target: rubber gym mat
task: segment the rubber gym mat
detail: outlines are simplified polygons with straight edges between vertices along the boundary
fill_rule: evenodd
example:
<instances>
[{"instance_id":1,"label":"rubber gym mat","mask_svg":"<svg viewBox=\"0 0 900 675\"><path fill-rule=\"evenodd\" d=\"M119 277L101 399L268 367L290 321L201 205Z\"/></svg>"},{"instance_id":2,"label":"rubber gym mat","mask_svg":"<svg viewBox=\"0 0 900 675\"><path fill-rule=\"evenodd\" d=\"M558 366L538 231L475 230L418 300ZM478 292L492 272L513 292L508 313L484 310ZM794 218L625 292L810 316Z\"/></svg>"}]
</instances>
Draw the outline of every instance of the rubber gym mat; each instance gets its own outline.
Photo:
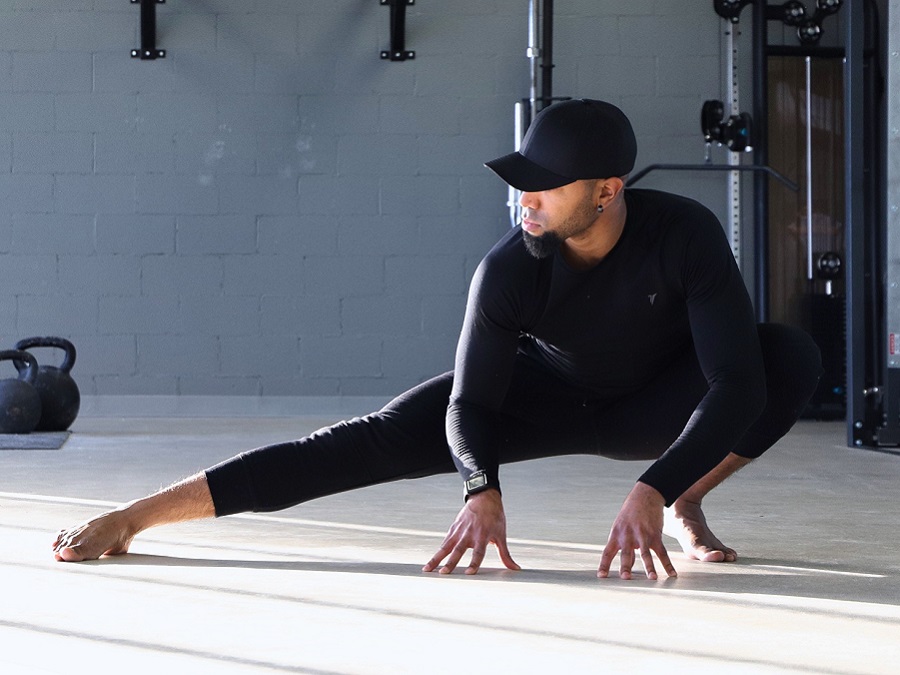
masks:
<instances>
[{"instance_id":1,"label":"rubber gym mat","mask_svg":"<svg viewBox=\"0 0 900 675\"><path fill-rule=\"evenodd\" d=\"M61 432L34 432L27 434L0 434L0 450L33 450L48 449L53 450L61 448L71 434L70 430Z\"/></svg>"}]
</instances>

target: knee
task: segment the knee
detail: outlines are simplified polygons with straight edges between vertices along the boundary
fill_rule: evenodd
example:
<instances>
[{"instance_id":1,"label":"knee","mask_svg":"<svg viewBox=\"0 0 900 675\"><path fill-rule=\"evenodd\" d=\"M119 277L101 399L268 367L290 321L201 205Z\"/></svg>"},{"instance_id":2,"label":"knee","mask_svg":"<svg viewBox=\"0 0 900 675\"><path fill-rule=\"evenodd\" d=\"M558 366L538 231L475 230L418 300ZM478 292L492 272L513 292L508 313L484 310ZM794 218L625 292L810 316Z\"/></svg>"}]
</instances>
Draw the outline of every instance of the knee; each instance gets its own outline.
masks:
<instances>
[{"instance_id":1,"label":"knee","mask_svg":"<svg viewBox=\"0 0 900 675\"><path fill-rule=\"evenodd\" d=\"M798 328L782 324L769 323L758 325L758 331L766 372L769 392L776 388L780 391L791 390L806 398L810 397L818 385L823 370L820 350L811 337L804 331Z\"/></svg>"}]
</instances>

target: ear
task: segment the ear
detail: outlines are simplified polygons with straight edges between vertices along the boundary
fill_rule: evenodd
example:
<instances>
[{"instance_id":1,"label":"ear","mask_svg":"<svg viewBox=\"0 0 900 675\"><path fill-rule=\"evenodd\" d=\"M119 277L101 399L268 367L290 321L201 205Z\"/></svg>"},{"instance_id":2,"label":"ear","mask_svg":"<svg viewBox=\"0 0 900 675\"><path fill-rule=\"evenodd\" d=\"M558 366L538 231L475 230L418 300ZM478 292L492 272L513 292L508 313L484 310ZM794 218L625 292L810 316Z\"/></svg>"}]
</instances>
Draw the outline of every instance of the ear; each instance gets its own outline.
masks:
<instances>
[{"instance_id":1,"label":"ear","mask_svg":"<svg viewBox=\"0 0 900 675\"><path fill-rule=\"evenodd\" d=\"M611 177L600 182L601 194L607 200L611 201L617 197L621 193L624 188L625 184L622 178L618 177Z\"/></svg>"},{"instance_id":2,"label":"ear","mask_svg":"<svg viewBox=\"0 0 900 675\"><path fill-rule=\"evenodd\" d=\"M624 183L623 178L615 177L596 180L593 189L592 200L594 204L602 204L606 205L615 200L622 192L624 188Z\"/></svg>"}]
</instances>

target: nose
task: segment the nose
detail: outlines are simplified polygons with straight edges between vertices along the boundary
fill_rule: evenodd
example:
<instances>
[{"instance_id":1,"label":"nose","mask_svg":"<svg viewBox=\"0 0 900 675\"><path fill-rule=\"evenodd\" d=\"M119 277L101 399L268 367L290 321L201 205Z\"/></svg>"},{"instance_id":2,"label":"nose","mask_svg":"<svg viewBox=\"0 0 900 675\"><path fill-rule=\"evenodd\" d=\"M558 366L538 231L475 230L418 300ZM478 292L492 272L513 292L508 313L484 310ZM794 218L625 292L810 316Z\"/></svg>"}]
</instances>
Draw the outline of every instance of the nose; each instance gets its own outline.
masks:
<instances>
[{"instance_id":1,"label":"nose","mask_svg":"<svg viewBox=\"0 0 900 675\"><path fill-rule=\"evenodd\" d=\"M537 193L531 192L522 192L520 196L519 203L521 207L534 209L538 202L537 197Z\"/></svg>"}]
</instances>

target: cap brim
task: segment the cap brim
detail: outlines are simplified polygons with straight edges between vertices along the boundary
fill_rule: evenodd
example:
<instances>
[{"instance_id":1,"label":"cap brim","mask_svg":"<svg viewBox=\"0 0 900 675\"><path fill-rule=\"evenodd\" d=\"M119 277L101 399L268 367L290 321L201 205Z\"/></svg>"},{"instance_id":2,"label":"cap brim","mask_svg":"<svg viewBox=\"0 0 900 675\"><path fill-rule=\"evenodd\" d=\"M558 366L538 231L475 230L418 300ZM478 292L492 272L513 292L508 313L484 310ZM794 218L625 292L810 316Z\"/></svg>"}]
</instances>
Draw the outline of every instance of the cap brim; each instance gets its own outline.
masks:
<instances>
[{"instance_id":1,"label":"cap brim","mask_svg":"<svg viewBox=\"0 0 900 675\"><path fill-rule=\"evenodd\" d=\"M486 167L490 169L508 184L520 191L529 192L535 192L552 189L574 182L576 179L559 175L544 168L528 159L517 151L485 163Z\"/></svg>"}]
</instances>

